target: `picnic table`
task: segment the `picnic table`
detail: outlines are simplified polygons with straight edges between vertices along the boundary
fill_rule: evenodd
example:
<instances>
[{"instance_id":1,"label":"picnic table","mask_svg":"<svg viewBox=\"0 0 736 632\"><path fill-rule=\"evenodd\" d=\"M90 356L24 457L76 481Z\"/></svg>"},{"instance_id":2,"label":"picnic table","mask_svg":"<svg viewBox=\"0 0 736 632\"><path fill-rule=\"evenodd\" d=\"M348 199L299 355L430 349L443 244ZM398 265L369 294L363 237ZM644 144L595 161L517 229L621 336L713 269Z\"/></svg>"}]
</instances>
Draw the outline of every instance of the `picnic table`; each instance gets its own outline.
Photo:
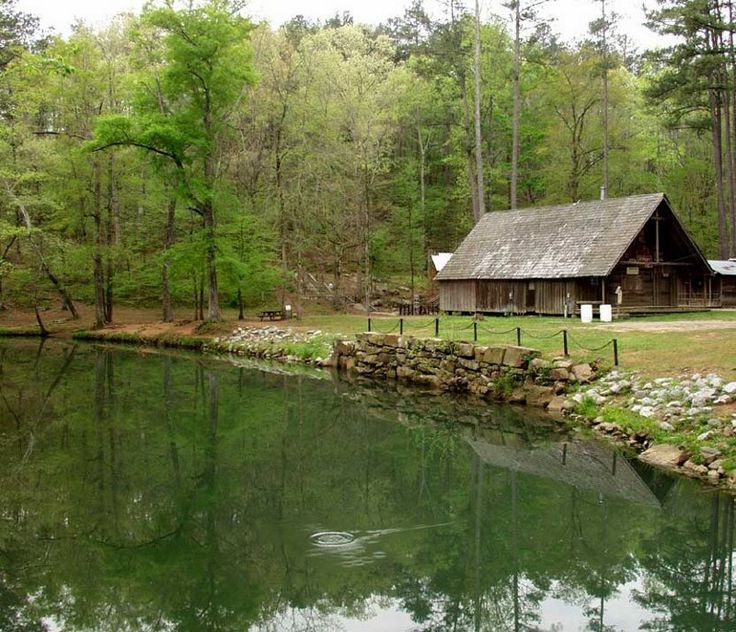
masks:
<instances>
[{"instance_id":1,"label":"picnic table","mask_svg":"<svg viewBox=\"0 0 736 632\"><path fill-rule=\"evenodd\" d=\"M261 311L259 315L262 322L266 317L270 320L283 320L286 316L285 311L281 309L274 310L265 310Z\"/></svg>"}]
</instances>

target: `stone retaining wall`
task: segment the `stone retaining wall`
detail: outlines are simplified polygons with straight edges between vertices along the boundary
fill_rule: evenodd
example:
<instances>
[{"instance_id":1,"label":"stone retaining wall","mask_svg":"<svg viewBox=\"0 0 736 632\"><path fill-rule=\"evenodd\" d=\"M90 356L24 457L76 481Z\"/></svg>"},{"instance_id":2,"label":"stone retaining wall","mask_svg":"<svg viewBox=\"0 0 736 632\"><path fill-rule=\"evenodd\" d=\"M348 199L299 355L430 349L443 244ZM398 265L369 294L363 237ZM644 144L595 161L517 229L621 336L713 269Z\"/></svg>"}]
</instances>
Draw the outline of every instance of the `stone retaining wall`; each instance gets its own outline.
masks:
<instances>
[{"instance_id":1,"label":"stone retaining wall","mask_svg":"<svg viewBox=\"0 0 736 632\"><path fill-rule=\"evenodd\" d=\"M364 333L358 335L355 341L337 341L334 351L334 358L338 367L354 375L382 379L399 380L442 390L466 392L494 399L548 408L553 411L562 411L566 405L563 393L568 382L587 382L594 378L594 369L588 364L575 365L564 357L549 361L543 360L539 351L525 347L505 345L483 346L466 342L448 341L432 338L427 339L395 334Z\"/></svg>"}]
</instances>

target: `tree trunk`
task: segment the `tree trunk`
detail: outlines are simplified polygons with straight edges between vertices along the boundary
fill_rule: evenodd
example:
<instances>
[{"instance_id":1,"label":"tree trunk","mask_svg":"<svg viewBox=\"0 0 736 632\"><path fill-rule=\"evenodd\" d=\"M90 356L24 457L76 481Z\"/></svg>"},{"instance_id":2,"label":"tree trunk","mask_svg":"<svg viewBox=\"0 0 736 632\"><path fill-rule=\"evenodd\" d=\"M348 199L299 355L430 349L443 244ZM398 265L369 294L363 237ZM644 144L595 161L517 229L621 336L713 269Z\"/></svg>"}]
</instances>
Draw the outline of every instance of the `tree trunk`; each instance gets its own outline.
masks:
<instances>
[{"instance_id":1,"label":"tree trunk","mask_svg":"<svg viewBox=\"0 0 736 632\"><path fill-rule=\"evenodd\" d=\"M603 129L604 133L603 148L603 181L604 195L607 196L609 187L609 169L608 164L609 142L609 121L608 104L609 98L608 91L608 61L607 34L608 26L607 21L605 0L601 0L602 10L602 20L603 74Z\"/></svg>"},{"instance_id":2,"label":"tree trunk","mask_svg":"<svg viewBox=\"0 0 736 632\"><path fill-rule=\"evenodd\" d=\"M370 314L371 304L371 277L370 254L370 201L369 192L368 169L367 163L364 156L363 174L364 216L364 250L363 254L364 260L364 296L366 313Z\"/></svg>"},{"instance_id":3,"label":"tree trunk","mask_svg":"<svg viewBox=\"0 0 736 632\"><path fill-rule=\"evenodd\" d=\"M199 298L198 281L196 273L192 273L193 289L193 293L194 309L193 318L196 322L198 319L200 311L199 306Z\"/></svg>"},{"instance_id":4,"label":"tree trunk","mask_svg":"<svg viewBox=\"0 0 736 632\"><path fill-rule=\"evenodd\" d=\"M473 155L470 129L471 127L469 103L467 91L467 83L463 71L460 77L464 120L463 124L465 133L465 148L468 177L470 187L473 218L476 223L480 219L479 206L476 183L475 166Z\"/></svg>"},{"instance_id":5,"label":"tree trunk","mask_svg":"<svg viewBox=\"0 0 736 632\"><path fill-rule=\"evenodd\" d=\"M480 17L479 0L475 0L475 35L474 58L474 98L475 150L475 161L477 196L478 203L477 210L477 215L473 217L475 218L476 224L485 213L484 174L482 152L481 107L480 103L481 91L481 71L480 67L481 57L480 24Z\"/></svg>"},{"instance_id":6,"label":"tree trunk","mask_svg":"<svg viewBox=\"0 0 736 632\"><path fill-rule=\"evenodd\" d=\"M239 313L238 314L238 320L244 320L244 307L241 288L240 285L237 290L237 297Z\"/></svg>"},{"instance_id":7,"label":"tree trunk","mask_svg":"<svg viewBox=\"0 0 736 632\"><path fill-rule=\"evenodd\" d=\"M49 332L46 328L41 318L39 310L37 305L34 305L34 309L35 315L40 331L41 337L45 337L49 336Z\"/></svg>"},{"instance_id":8,"label":"tree trunk","mask_svg":"<svg viewBox=\"0 0 736 632\"><path fill-rule=\"evenodd\" d=\"M174 318L172 303L170 281L170 261L168 256L168 252L174 244L175 236L175 214L177 201L175 191L170 197L167 209L167 217L165 233L165 246L164 259L162 269L162 288L163 292L162 296L163 318L164 322L172 322Z\"/></svg>"},{"instance_id":9,"label":"tree trunk","mask_svg":"<svg viewBox=\"0 0 736 632\"><path fill-rule=\"evenodd\" d=\"M734 49L734 30L729 28L729 55L731 71L731 82L727 84L731 102L731 147L729 152L729 156L731 164L731 198L730 202L731 242L730 256L736 256L736 155L733 153L736 152L736 52ZM736 18L732 0L729 0L728 4L729 10L729 24L733 24ZM725 71L726 77L728 77L728 70Z\"/></svg>"},{"instance_id":10,"label":"tree trunk","mask_svg":"<svg viewBox=\"0 0 736 632\"><path fill-rule=\"evenodd\" d=\"M520 8L521 0L515 0L515 14L514 18L515 26L514 51L513 80L513 101L512 124L512 145L511 168L510 199L510 208L513 210L517 208L518 190L518 168L520 148L520 110L521 106L520 83L521 61L520 31L521 23L521 10Z\"/></svg>"},{"instance_id":11,"label":"tree trunk","mask_svg":"<svg viewBox=\"0 0 736 632\"><path fill-rule=\"evenodd\" d=\"M112 323L113 309L113 279L114 271L113 266L112 247L115 240L114 236L117 222L115 208L114 185L114 157L113 153L109 153L108 157L107 190L107 213L105 230L106 234L106 244L108 249L106 267L107 268L105 294L105 323Z\"/></svg>"},{"instance_id":12,"label":"tree trunk","mask_svg":"<svg viewBox=\"0 0 736 632\"><path fill-rule=\"evenodd\" d=\"M101 214L101 179L99 158L95 158L94 165L94 209L95 239L95 247L93 256L94 270L95 304L95 319L94 328L97 329L104 327L105 321L105 292L103 263L101 250L104 243L104 239L103 226Z\"/></svg>"},{"instance_id":13,"label":"tree trunk","mask_svg":"<svg viewBox=\"0 0 736 632\"><path fill-rule=\"evenodd\" d=\"M206 271L208 290L208 300L207 321L214 322L220 320L220 316L216 262L215 224L214 213L211 200L207 200L204 205L203 211L206 245Z\"/></svg>"},{"instance_id":14,"label":"tree trunk","mask_svg":"<svg viewBox=\"0 0 736 632\"><path fill-rule=\"evenodd\" d=\"M198 303L199 309L198 316L198 320L204 320L204 288L205 284L204 282L204 278L201 278L199 285L199 292Z\"/></svg>"},{"instance_id":15,"label":"tree trunk","mask_svg":"<svg viewBox=\"0 0 736 632\"><path fill-rule=\"evenodd\" d=\"M281 257L281 261L283 270L283 274L281 294L281 301L282 308L286 301L286 297L288 273L288 225L286 215L282 176L282 127L287 111L287 105L283 104L279 123L276 131L274 152L275 154L275 174L277 193L278 209L279 234Z\"/></svg>"},{"instance_id":16,"label":"tree trunk","mask_svg":"<svg viewBox=\"0 0 736 632\"><path fill-rule=\"evenodd\" d=\"M55 274L51 271L46 262L42 260L41 265L43 271L59 293L62 299L63 306L70 312L72 318L76 320L80 318L79 314L70 296L66 290L61 284Z\"/></svg>"}]
</instances>

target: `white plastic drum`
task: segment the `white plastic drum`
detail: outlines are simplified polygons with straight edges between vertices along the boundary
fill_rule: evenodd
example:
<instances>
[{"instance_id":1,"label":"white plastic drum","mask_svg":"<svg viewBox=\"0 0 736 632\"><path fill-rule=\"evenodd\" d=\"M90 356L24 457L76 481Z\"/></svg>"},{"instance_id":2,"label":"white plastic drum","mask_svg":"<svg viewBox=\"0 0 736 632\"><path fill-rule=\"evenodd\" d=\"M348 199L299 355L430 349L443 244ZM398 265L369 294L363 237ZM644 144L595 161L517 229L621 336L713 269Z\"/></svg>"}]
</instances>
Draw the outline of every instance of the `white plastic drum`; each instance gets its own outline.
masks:
<instances>
[{"instance_id":1,"label":"white plastic drum","mask_svg":"<svg viewBox=\"0 0 736 632\"><path fill-rule=\"evenodd\" d=\"M600 307L600 318L601 322L612 322L612 306L609 304L601 304Z\"/></svg>"},{"instance_id":2,"label":"white plastic drum","mask_svg":"<svg viewBox=\"0 0 736 632\"><path fill-rule=\"evenodd\" d=\"M581 304L580 309L580 315L582 323L591 323L593 320L593 306L590 304Z\"/></svg>"}]
</instances>

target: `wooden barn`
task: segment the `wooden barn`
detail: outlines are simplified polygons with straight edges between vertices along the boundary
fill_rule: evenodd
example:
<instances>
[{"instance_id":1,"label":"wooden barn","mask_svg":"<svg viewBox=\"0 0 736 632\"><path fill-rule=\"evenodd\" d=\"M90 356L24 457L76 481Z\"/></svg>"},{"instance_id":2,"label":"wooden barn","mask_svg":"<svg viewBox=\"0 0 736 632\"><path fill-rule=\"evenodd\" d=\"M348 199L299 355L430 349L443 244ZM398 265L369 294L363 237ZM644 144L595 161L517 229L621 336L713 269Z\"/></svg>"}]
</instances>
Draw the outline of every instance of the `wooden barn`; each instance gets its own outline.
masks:
<instances>
[{"instance_id":1,"label":"wooden barn","mask_svg":"<svg viewBox=\"0 0 736 632\"><path fill-rule=\"evenodd\" d=\"M718 292L720 293L721 303L723 307L736 307L736 258L732 258L727 260L709 260L709 263L715 274L715 279L714 284Z\"/></svg>"},{"instance_id":2,"label":"wooden barn","mask_svg":"<svg viewBox=\"0 0 736 632\"><path fill-rule=\"evenodd\" d=\"M720 306L720 299L710 266L673 211L665 194L659 193L519 210L487 213L471 231L436 278L440 288L440 309L447 312L480 313L530 313L555 315L575 312L581 303L609 303L626 312L657 312Z\"/></svg>"}]
</instances>

